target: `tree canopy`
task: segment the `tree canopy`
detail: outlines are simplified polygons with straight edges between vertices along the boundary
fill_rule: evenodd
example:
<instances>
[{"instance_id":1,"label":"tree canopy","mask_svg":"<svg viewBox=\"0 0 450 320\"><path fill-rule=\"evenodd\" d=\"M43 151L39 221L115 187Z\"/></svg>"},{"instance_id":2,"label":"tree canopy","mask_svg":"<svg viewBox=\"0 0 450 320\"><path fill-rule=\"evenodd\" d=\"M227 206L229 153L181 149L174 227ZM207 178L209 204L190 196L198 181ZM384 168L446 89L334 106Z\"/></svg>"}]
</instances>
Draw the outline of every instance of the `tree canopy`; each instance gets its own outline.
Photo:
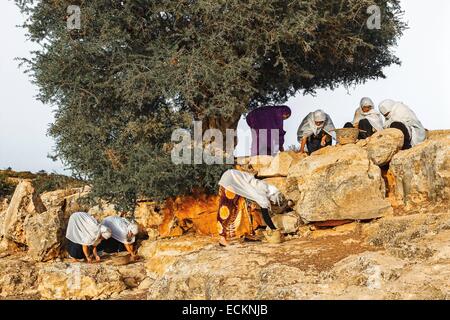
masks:
<instances>
[{"instance_id":1,"label":"tree canopy","mask_svg":"<svg viewBox=\"0 0 450 320\"><path fill-rule=\"evenodd\" d=\"M371 1L367 0L251 0L247 1L227 0L94 0L49 0L45 1L15 0L28 18L24 24L30 39L42 45L26 63L40 91L39 97L44 102L55 106L55 121L48 132L56 141L55 156L63 160L72 171L92 182L96 195L108 197L120 203L131 203L141 196L160 198L191 192L196 187L211 191L224 168L220 166L173 165L166 145L174 128L189 128L192 120L202 120L206 127L235 128L242 113L264 104L282 103L298 92L313 93L316 89L363 83L368 80L384 77L383 68L400 62L392 50L405 27L398 0ZM68 30L66 21L68 5L79 5L81 12L81 26L79 30ZM381 29L369 29L366 23L370 15L366 11L374 3L381 9Z\"/></svg>"}]
</instances>

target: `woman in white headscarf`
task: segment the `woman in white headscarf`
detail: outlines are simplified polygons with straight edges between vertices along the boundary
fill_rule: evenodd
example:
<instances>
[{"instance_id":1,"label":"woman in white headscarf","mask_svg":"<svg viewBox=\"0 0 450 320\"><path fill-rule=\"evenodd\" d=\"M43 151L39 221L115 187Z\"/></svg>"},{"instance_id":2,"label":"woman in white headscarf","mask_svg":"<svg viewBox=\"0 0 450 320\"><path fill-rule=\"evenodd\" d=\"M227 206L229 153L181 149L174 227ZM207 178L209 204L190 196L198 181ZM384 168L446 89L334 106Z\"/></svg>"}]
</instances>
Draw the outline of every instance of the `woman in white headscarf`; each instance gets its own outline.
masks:
<instances>
[{"instance_id":1,"label":"woman in white headscarf","mask_svg":"<svg viewBox=\"0 0 450 320\"><path fill-rule=\"evenodd\" d=\"M219 182L219 206L217 218L217 222L218 232L220 236L220 244L224 246L228 245L228 241L244 237L253 241L254 232L257 227L266 225L272 229L276 229L270 217L269 212L271 208L271 203L280 205L283 200L281 193L276 187L256 178L250 173L240 171L233 169L229 169L223 174Z\"/></svg>"},{"instance_id":2,"label":"woman in white headscarf","mask_svg":"<svg viewBox=\"0 0 450 320\"><path fill-rule=\"evenodd\" d=\"M407 106L401 102L398 102L388 99L381 102L379 106L380 113L382 113L386 120L384 127L387 128L396 128L402 131L404 135L404 141L403 150L408 149L422 142L426 139L426 131L425 129L413 111Z\"/></svg>"},{"instance_id":3,"label":"woman in white headscarf","mask_svg":"<svg viewBox=\"0 0 450 320\"><path fill-rule=\"evenodd\" d=\"M361 99L359 108L355 112L354 116L353 123L346 123L344 127L347 128L357 128L361 130L359 134L359 139L365 139L373 135L375 132L383 130L383 117L379 112L375 110L375 106L372 100L367 97Z\"/></svg>"},{"instance_id":4,"label":"woman in white headscarf","mask_svg":"<svg viewBox=\"0 0 450 320\"><path fill-rule=\"evenodd\" d=\"M330 116L323 111L319 109L314 112L309 113L303 120L300 125L297 132L298 140L300 143L300 152L303 153L305 152L305 146L307 147L308 155L324 147L332 144L332 132L335 128Z\"/></svg>"},{"instance_id":5,"label":"woman in white headscarf","mask_svg":"<svg viewBox=\"0 0 450 320\"><path fill-rule=\"evenodd\" d=\"M98 249L103 251L107 253L114 253L124 251L126 250L131 256L131 261L134 261L136 256L133 245L135 242L136 238L135 238L138 233L138 225L134 222L122 217L116 216L109 216L102 221L101 225L105 226L111 230L112 234L111 238L101 243Z\"/></svg>"},{"instance_id":6,"label":"woman in white headscarf","mask_svg":"<svg viewBox=\"0 0 450 320\"><path fill-rule=\"evenodd\" d=\"M105 226L100 225L94 217L85 212L75 212L70 216L66 232L67 244L67 250L70 256L71 257L76 260L81 260L85 258L89 262L94 261L91 257L91 250L96 261L100 261L100 257L97 253L97 246L104 240L111 238L111 230Z\"/></svg>"}]
</instances>

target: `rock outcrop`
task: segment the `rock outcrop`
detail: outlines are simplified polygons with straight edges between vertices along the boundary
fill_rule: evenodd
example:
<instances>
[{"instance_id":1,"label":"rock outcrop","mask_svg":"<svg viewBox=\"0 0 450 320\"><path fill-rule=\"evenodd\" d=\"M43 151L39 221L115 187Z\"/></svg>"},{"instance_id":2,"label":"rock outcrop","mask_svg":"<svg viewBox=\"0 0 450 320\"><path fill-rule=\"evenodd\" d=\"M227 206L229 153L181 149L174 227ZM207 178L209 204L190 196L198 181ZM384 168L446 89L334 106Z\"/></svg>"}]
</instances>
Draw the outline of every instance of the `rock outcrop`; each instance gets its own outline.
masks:
<instances>
[{"instance_id":1,"label":"rock outcrop","mask_svg":"<svg viewBox=\"0 0 450 320\"><path fill-rule=\"evenodd\" d=\"M154 202L150 201L139 201L136 207L135 214L135 218L140 227L140 231L148 234L150 239L156 239L159 235L158 227L163 223L163 217L161 212L161 208Z\"/></svg>"},{"instance_id":2,"label":"rock outcrop","mask_svg":"<svg viewBox=\"0 0 450 320\"><path fill-rule=\"evenodd\" d=\"M139 251L143 261L126 265L118 264L115 256L102 258L102 263L71 263L67 261L39 262L30 261L23 253L0 257L0 296L9 299L301 299L450 299L448 281L450 274L450 248L446 245L450 240L450 213L431 213L427 215L419 214L397 217L387 217L367 223L354 223L329 229L301 232L294 236L287 236L282 244L241 243L225 248L219 246L215 238L202 236L186 235L176 238L143 241Z\"/></svg>"},{"instance_id":3,"label":"rock outcrop","mask_svg":"<svg viewBox=\"0 0 450 320\"><path fill-rule=\"evenodd\" d=\"M366 146L366 151L367 149L369 159L375 164L379 166L387 165L390 162L394 155L400 151L403 145L404 138L403 134L400 130L396 129L387 129L375 133L372 137L368 138Z\"/></svg>"},{"instance_id":4,"label":"rock outcrop","mask_svg":"<svg viewBox=\"0 0 450 320\"><path fill-rule=\"evenodd\" d=\"M27 298L36 298L37 277L35 265L33 262L26 261L23 257L23 255L16 255L12 256L8 256L4 258L0 258L0 297L16 298L21 297L22 299Z\"/></svg>"},{"instance_id":5,"label":"rock outcrop","mask_svg":"<svg viewBox=\"0 0 450 320\"><path fill-rule=\"evenodd\" d=\"M146 257L150 277L154 279L149 288L147 298L152 299L411 299L445 299L450 297L450 290L447 284L450 268L448 261L448 248L443 248L442 243L450 240L450 233L448 227L449 213L428 217L427 231L410 236L408 229L396 229L395 237L409 239L410 246L415 247L416 252L427 252L430 247L430 254L424 255L400 255L393 251L385 251L381 242L371 244L372 239L378 238L382 241L391 242L390 226L405 223L402 217L390 217L366 224L356 224L352 232L340 232L339 227L335 230L329 230L320 237L305 236L288 239L281 244L237 244L225 249L198 237L186 237L143 244L146 249L139 252ZM409 224L420 226L423 222L421 214L409 217ZM438 248L438 242L442 245L437 251L431 248Z\"/></svg>"},{"instance_id":6,"label":"rock outcrop","mask_svg":"<svg viewBox=\"0 0 450 320\"><path fill-rule=\"evenodd\" d=\"M450 202L450 139L445 136L439 138L431 139L426 141L408 150L402 151L395 155L391 161L389 171L393 178L393 183L390 187L393 191L398 203L408 207L419 206L426 204L441 202L448 205Z\"/></svg>"},{"instance_id":7,"label":"rock outcrop","mask_svg":"<svg viewBox=\"0 0 450 320\"><path fill-rule=\"evenodd\" d=\"M64 212L59 208L53 208L45 212L28 216L25 220L23 226L25 234L25 242L28 248L28 255L33 259L37 261L46 261L57 258L59 256L65 233L66 227L64 217Z\"/></svg>"},{"instance_id":8,"label":"rock outcrop","mask_svg":"<svg viewBox=\"0 0 450 320\"><path fill-rule=\"evenodd\" d=\"M296 152L290 151L288 152L280 152L274 157L270 163L270 165L259 168L257 175L259 178L280 177L287 177L290 166L294 163L298 162L307 157L307 155L298 153Z\"/></svg>"},{"instance_id":9,"label":"rock outcrop","mask_svg":"<svg viewBox=\"0 0 450 320\"><path fill-rule=\"evenodd\" d=\"M370 161L366 150L352 144L341 146L323 148L307 158L290 167L287 180L288 188L288 197L296 202L296 210L305 222L336 220L362 220L375 218L392 213L392 208L389 202L385 197L385 187L380 168Z\"/></svg>"},{"instance_id":10,"label":"rock outcrop","mask_svg":"<svg viewBox=\"0 0 450 320\"><path fill-rule=\"evenodd\" d=\"M273 223L284 233L282 243L260 242L234 242L228 247L219 247L216 226L218 197L199 194L171 199L161 205L145 200L140 200L134 214L142 232L149 234L148 240L138 239L140 260L131 264L125 254L103 255L100 263L73 263L60 253L68 217L75 211L89 211L98 219L118 213L112 205L104 202L98 207L90 208L81 199L90 192L89 188L61 190L38 195L29 180L20 181L8 207L0 213L0 298L13 299L348 299L450 299L450 185L450 134L429 132L429 140L409 150L399 152L400 134L394 129L383 131L356 144L324 148L307 157L289 151L274 157L258 157L251 159L240 159L242 166L277 187L288 197L296 201L295 211L272 216ZM379 167L387 164L390 168L386 176L387 190ZM395 215L386 196L386 191L394 197Z\"/></svg>"},{"instance_id":11,"label":"rock outcrop","mask_svg":"<svg viewBox=\"0 0 450 320\"><path fill-rule=\"evenodd\" d=\"M450 130L429 130L431 131L427 131L427 139L432 140L446 138L446 139L450 139Z\"/></svg>"},{"instance_id":12,"label":"rock outcrop","mask_svg":"<svg viewBox=\"0 0 450 320\"><path fill-rule=\"evenodd\" d=\"M20 244L26 244L26 238L23 225L25 220L28 216L41 213L47 211L40 197L32 185L31 181L27 180L22 180L18 185L6 211L5 211L2 223L2 232L3 236L10 240Z\"/></svg>"},{"instance_id":13,"label":"rock outcrop","mask_svg":"<svg viewBox=\"0 0 450 320\"><path fill-rule=\"evenodd\" d=\"M273 161L273 157L268 155L258 155L260 156L242 157L237 158L237 163L243 170L255 173L255 174L259 172L261 169L269 167L272 161Z\"/></svg>"},{"instance_id":14,"label":"rock outcrop","mask_svg":"<svg viewBox=\"0 0 450 320\"><path fill-rule=\"evenodd\" d=\"M178 236L189 230L195 231L197 234L204 235L217 235L217 223L218 197L214 195L210 196L205 194L199 194L197 195L179 197L175 199L170 199L164 203L164 208L161 210L163 218L162 222L158 228L160 237L167 237Z\"/></svg>"},{"instance_id":15,"label":"rock outcrop","mask_svg":"<svg viewBox=\"0 0 450 320\"><path fill-rule=\"evenodd\" d=\"M91 207L90 208L89 204L84 202L84 198L88 196L91 190L89 186L84 187L67 189L48 192L42 194L41 198L43 202L47 208L51 208L58 209L63 207L64 215L64 219L68 220L71 214L78 211L89 211Z\"/></svg>"}]
</instances>

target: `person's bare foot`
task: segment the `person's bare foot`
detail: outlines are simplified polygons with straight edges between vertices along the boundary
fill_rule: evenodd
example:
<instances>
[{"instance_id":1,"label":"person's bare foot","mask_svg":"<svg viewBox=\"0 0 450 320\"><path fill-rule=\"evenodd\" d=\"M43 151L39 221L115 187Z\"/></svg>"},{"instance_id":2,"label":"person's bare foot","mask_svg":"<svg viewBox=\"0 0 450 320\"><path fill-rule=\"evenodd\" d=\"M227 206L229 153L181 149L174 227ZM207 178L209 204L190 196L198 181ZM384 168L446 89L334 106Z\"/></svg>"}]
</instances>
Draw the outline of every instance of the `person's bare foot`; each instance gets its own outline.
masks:
<instances>
[{"instance_id":1,"label":"person's bare foot","mask_svg":"<svg viewBox=\"0 0 450 320\"><path fill-rule=\"evenodd\" d=\"M229 246L229 242L223 237L222 236L219 240L219 244L222 246L226 247Z\"/></svg>"}]
</instances>

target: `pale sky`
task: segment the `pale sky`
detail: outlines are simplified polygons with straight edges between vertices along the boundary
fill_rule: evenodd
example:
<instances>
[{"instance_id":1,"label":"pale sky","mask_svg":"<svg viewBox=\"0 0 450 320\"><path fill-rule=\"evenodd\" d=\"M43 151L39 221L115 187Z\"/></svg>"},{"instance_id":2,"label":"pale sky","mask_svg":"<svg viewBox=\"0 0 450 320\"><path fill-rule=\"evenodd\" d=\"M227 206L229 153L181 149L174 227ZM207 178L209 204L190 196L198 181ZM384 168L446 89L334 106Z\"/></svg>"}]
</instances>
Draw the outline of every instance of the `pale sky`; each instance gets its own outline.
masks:
<instances>
[{"instance_id":1,"label":"pale sky","mask_svg":"<svg viewBox=\"0 0 450 320\"><path fill-rule=\"evenodd\" d=\"M286 137L285 148L296 143L296 133L298 125L306 114L320 108L329 113L337 127L341 127L346 121L350 121L361 97L370 96L376 104L387 98L402 101L413 109L426 128L431 129L450 129L450 94L446 91L450 89L450 21L447 17L450 11L450 0L402 0L402 4L409 27L399 42L396 52L402 62L402 66L394 66L385 70L387 79L375 80L348 90L342 88L332 91L320 90L315 97L298 94L286 103L293 111L291 118L285 122ZM41 170L63 172L63 165L48 159L47 155L52 152L53 140L45 135L49 125L53 120L51 109L35 99L38 90L30 82L28 77L18 67L18 62L14 61L14 57L29 57L29 51L34 48L32 43L26 41L23 29L15 27L22 22L24 18L12 2L3 0L0 4L0 36L4 44L0 54L0 169L11 167L17 170L37 171ZM249 141L245 147L245 134L241 134L237 151L237 155L249 154ZM238 128L245 131L247 127L242 119Z\"/></svg>"}]
</instances>

